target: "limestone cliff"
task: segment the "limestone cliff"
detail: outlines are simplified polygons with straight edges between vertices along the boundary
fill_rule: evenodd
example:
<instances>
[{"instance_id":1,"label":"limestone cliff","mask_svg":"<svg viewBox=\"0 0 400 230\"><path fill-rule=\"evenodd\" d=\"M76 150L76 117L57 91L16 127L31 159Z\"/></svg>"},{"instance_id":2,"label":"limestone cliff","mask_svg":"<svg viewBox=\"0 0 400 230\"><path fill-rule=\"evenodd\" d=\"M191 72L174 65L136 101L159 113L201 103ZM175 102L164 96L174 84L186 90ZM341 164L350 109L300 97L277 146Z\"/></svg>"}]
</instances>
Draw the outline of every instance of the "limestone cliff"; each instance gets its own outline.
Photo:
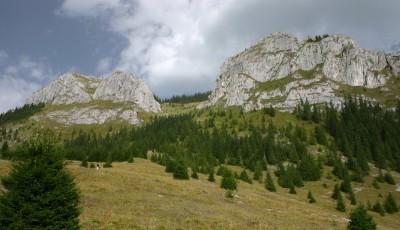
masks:
<instances>
[{"instance_id":1,"label":"limestone cliff","mask_svg":"<svg viewBox=\"0 0 400 230\"><path fill-rule=\"evenodd\" d=\"M391 54L363 49L351 38L343 35L319 36L313 39L300 40L294 36L286 33L273 33L239 54L226 60L221 68L216 87L210 96L208 101L200 104L198 108L219 104L226 106L242 106L247 110L258 109L271 105L284 110L289 110L295 107L300 99L307 100L312 104L327 102L340 103L345 93L351 93L361 88L365 89L365 96L374 100L375 94L385 94L390 91L394 97L398 96L395 91L400 89L391 89L398 86L398 77L400 73L400 55Z\"/></svg>"},{"instance_id":2,"label":"limestone cliff","mask_svg":"<svg viewBox=\"0 0 400 230\"><path fill-rule=\"evenodd\" d=\"M32 118L37 120L44 119L50 119L67 125L78 124L102 124L114 120L124 120L131 124L139 124L138 112L161 112L160 104L155 99L147 84L141 79L137 78L132 74L116 71L110 77L103 79L95 77L87 76L77 73L67 73L40 90L35 92L25 103L30 103L37 104L42 102L48 105L53 105L54 108L44 114L38 115Z\"/></svg>"}]
</instances>

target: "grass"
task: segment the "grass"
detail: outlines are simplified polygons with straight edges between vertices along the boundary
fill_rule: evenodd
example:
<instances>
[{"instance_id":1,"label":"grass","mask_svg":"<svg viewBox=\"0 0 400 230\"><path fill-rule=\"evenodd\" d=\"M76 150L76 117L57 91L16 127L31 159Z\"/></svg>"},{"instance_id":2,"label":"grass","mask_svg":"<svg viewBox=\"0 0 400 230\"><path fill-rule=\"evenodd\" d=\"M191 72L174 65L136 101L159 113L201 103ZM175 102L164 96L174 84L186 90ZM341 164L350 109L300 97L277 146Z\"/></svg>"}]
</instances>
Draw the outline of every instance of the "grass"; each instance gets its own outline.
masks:
<instances>
[{"instance_id":1,"label":"grass","mask_svg":"<svg viewBox=\"0 0 400 230\"><path fill-rule=\"evenodd\" d=\"M207 182L207 175L200 174L200 179L186 181L174 180L171 174L164 173L164 167L143 159L135 159L135 164L113 162L113 168L98 170L80 167L78 162L69 162L67 168L76 177L78 185L82 193L82 205L83 211L80 217L82 229L344 229L347 224L348 213L342 213L335 210L336 203L330 198L330 194L336 181L325 177L330 168L325 168L325 175L320 182L306 182L304 188L297 188L297 195L289 194L286 190L278 186L274 177L278 192L273 194L264 189L263 185L255 181L251 184L239 182L238 190L233 199L225 198L225 191L218 187L222 177L216 176L217 183ZM380 192L385 196L388 191L394 191L394 185L380 184L381 190L372 189L369 182L373 179L369 177L364 185L353 184L353 189L363 189L356 193L358 200L365 202L367 198L373 203ZM378 224L379 229L398 229L400 225L400 213L382 216L370 212ZM0 161L0 175L4 175L9 171L9 161ZM318 203L312 204L307 203L307 194L310 189L313 193ZM236 171L242 171L239 167L229 166ZM351 209L349 202L346 198L347 210ZM396 199L400 199L399 193L395 193ZM398 182L399 175L395 174ZM322 186L327 183L327 188Z\"/></svg>"}]
</instances>

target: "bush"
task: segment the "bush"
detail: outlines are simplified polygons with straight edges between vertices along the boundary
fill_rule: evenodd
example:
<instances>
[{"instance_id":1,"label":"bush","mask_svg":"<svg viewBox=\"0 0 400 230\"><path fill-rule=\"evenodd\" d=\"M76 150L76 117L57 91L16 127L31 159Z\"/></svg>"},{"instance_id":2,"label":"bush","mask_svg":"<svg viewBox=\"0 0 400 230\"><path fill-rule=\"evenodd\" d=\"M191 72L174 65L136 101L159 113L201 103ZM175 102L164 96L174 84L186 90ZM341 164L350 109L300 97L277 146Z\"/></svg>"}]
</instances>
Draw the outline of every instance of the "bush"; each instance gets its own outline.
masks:
<instances>
[{"instance_id":1,"label":"bush","mask_svg":"<svg viewBox=\"0 0 400 230\"><path fill-rule=\"evenodd\" d=\"M394 179L390 173L388 172L387 172L384 177L385 181L389 184L394 185L396 184Z\"/></svg>"},{"instance_id":2,"label":"bush","mask_svg":"<svg viewBox=\"0 0 400 230\"><path fill-rule=\"evenodd\" d=\"M234 192L231 190L226 190L225 195L226 198L233 199L234 197Z\"/></svg>"},{"instance_id":3,"label":"bush","mask_svg":"<svg viewBox=\"0 0 400 230\"><path fill-rule=\"evenodd\" d=\"M372 217L368 214L366 209L362 206L359 206L353 210L350 216L350 221L348 225L348 229L351 230L372 230L376 229L376 224Z\"/></svg>"}]
</instances>

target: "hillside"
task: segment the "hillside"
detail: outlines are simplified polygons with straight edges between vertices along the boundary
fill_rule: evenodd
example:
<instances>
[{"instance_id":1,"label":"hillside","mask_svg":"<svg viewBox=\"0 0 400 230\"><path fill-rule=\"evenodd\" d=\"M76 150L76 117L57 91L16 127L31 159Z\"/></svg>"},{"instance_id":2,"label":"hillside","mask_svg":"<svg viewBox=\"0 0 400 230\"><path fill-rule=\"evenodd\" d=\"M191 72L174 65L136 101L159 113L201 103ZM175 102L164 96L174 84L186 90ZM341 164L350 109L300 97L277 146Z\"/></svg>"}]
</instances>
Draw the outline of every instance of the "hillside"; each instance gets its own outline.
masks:
<instances>
[{"instance_id":1,"label":"hillside","mask_svg":"<svg viewBox=\"0 0 400 230\"><path fill-rule=\"evenodd\" d=\"M320 182L307 182L303 188L297 189L297 194L289 194L285 189L278 187L278 193L268 192L261 183L255 182L251 185L241 181L234 199L225 198L225 191L218 186L222 177L216 176L217 182L213 183L207 181L207 176L200 174L200 179L187 181L174 180L170 174L164 172L164 167L143 159L137 158L134 163L114 163L113 168L98 170L80 167L78 162L69 162L68 168L76 178L83 197L82 203L83 211L81 218L82 229L344 229L347 223L348 213L342 213L335 210L335 201L329 197L336 179L328 179L326 175ZM387 192L394 192L395 186L380 183L381 189L374 189L371 185L371 178L367 178L365 184L353 184L360 202L375 202L379 194L385 196ZM378 214L371 212L378 225L378 229L398 229L400 214L392 214L382 217ZM8 169L10 163L6 161L0 161L0 175L4 175ZM317 202L313 204L309 204L306 199L308 190L313 192ZM394 174L397 180L400 180L399 174ZM351 206L347 200L347 206L349 210ZM395 196L400 199L399 192ZM239 171L239 167L232 167Z\"/></svg>"}]
</instances>

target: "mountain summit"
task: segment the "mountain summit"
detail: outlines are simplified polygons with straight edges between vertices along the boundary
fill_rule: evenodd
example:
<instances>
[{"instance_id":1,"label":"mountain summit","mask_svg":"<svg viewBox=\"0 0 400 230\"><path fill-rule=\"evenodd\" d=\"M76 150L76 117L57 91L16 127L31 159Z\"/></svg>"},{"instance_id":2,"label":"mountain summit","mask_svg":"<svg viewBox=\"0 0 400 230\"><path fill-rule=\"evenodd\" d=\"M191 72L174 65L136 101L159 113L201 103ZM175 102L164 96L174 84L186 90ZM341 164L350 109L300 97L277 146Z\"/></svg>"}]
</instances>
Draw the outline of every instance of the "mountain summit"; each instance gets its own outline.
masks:
<instances>
[{"instance_id":1,"label":"mountain summit","mask_svg":"<svg viewBox=\"0 0 400 230\"><path fill-rule=\"evenodd\" d=\"M271 105L282 110L289 110L295 107L301 99L306 100L313 104L328 102L338 104L343 101L343 97L347 94L360 94L371 100L376 100L390 104L400 96L400 55L391 54L363 49L350 37L343 35L326 35L300 40L294 36L286 33L273 33L237 55L226 60L221 68L216 87L207 102L200 104L198 108L220 104L226 106L242 106L246 110L259 109Z\"/></svg>"},{"instance_id":2,"label":"mountain summit","mask_svg":"<svg viewBox=\"0 0 400 230\"><path fill-rule=\"evenodd\" d=\"M69 125L74 124L101 124L109 121L121 119L127 121L132 124L137 124L141 122L137 116L137 112L161 112L160 104L155 99L153 95L145 81L136 77L132 74L120 71L116 71L110 76L104 79L90 76L86 76L78 73L68 73L64 74L56 80L52 82L47 86L35 92L31 97L27 99L27 104L34 104L45 103L48 107L48 113L33 117L36 119L41 119L46 118Z\"/></svg>"}]
</instances>

